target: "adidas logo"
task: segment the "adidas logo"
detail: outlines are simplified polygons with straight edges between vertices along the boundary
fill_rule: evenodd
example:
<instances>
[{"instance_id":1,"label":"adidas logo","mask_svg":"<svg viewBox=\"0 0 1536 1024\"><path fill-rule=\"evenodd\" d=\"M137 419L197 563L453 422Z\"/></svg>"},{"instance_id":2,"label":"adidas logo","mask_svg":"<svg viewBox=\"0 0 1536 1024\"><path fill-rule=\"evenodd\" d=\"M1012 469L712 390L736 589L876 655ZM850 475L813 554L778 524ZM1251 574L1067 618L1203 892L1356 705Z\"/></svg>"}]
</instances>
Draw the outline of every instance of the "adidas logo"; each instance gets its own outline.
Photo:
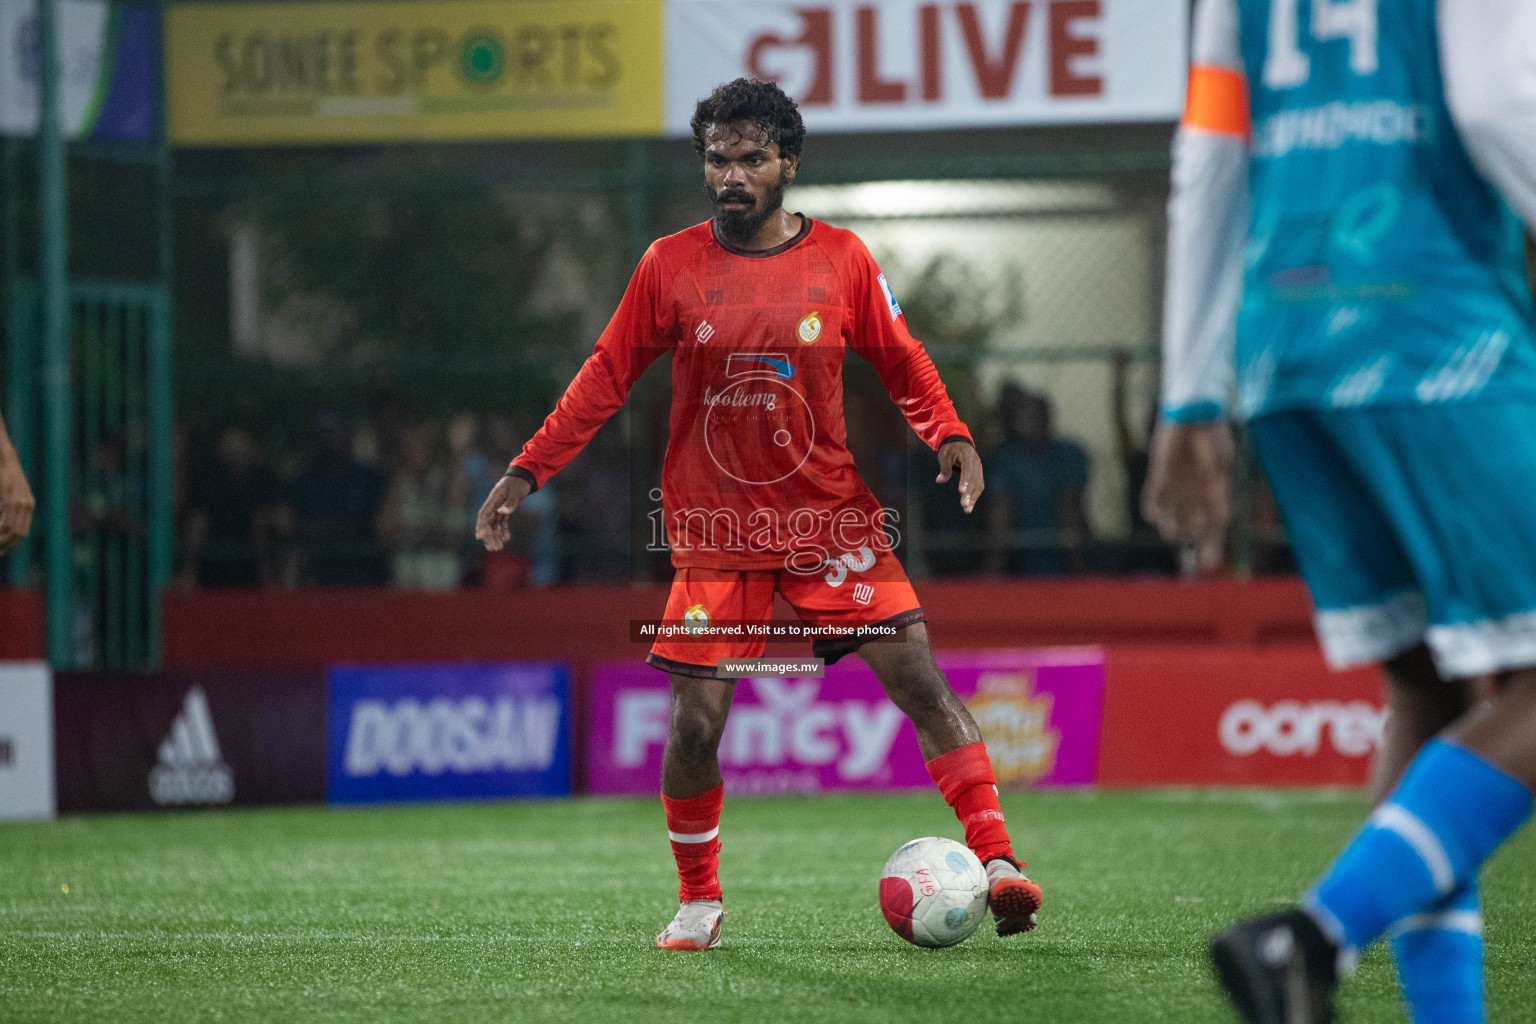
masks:
<instances>
[{"instance_id":1,"label":"adidas logo","mask_svg":"<svg viewBox=\"0 0 1536 1024\"><path fill-rule=\"evenodd\" d=\"M233 773L223 761L205 693L199 686L192 686L184 699L182 709L172 723L169 735L158 747L158 762L148 775L151 799L158 805L211 804L228 804L234 799Z\"/></svg>"}]
</instances>

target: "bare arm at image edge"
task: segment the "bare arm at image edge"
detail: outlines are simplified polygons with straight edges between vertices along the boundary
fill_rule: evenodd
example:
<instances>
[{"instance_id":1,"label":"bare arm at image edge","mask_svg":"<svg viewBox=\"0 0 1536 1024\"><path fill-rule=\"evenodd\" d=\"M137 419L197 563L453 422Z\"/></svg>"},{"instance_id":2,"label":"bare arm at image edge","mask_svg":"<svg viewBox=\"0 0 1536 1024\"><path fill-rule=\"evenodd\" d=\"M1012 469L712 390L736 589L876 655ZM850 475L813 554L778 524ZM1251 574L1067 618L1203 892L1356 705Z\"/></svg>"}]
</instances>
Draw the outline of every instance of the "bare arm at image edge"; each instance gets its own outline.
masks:
<instances>
[{"instance_id":1,"label":"bare arm at image edge","mask_svg":"<svg viewBox=\"0 0 1536 1024\"><path fill-rule=\"evenodd\" d=\"M0 555L6 554L17 546L29 533L35 501L3 421L0 417Z\"/></svg>"}]
</instances>

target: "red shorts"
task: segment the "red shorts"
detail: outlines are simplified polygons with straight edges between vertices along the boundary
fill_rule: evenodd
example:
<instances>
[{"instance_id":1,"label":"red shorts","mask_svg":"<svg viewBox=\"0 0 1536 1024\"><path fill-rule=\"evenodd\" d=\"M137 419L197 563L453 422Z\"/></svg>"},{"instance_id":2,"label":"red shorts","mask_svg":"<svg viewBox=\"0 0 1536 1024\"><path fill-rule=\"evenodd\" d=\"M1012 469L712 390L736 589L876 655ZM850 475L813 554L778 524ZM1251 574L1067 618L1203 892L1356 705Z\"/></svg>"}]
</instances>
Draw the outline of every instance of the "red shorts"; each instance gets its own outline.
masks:
<instances>
[{"instance_id":1,"label":"red shorts","mask_svg":"<svg viewBox=\"0 0 1536 1024\"><path fill-rule=\"evenodd\" d=\"M780 592L802 622L809 626L876 627L894 631L926 619L901 564L890 551L873 552L864 548L844 558L846 566L810 576L784 569L756 570L678 569L662 620L668 623L767 624L771 621L774 594ZM715 677L717 659L754 659L763 656L766 636L749 634L740 636L657 639L646 662L667 672L694 676ZM831 664L876 636L857 636L846 630L836 636L813 638L812 653Z\"/></svg>"}]
</instances>

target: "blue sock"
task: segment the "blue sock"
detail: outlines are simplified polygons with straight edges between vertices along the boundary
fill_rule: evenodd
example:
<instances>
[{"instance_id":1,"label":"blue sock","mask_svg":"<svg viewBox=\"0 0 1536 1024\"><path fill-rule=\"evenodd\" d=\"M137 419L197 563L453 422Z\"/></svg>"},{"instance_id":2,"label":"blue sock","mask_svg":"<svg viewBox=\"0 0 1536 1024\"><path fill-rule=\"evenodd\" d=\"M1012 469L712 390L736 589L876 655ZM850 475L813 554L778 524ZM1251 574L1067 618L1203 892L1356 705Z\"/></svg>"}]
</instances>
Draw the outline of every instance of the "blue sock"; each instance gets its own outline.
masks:
<instances>
[{"instance_id":1,"label":"blue sock","mask_svg":"<svg viewBox=\"0 0 1536 1024\"><path fill-rule=\"evenodd\" d=\"M1411 915L1392 925L1392 947L1405 1000L1414 1024L1484 1024L1486 1018L1484 996L1482 922L1476 878L1465 883L1429 913Z\"/></svg>"},{"instance_id":2,"label":"blue sock","mask_svg":"<svg viewBox=\"0 0 1536 1024\"><path fill-rule=\"evenodd\" d=\"M1345 947L1346 957L1380 937L1390 925L1410 915L1429 911L1475 875L1485 860L1532 812L1532 793L1524 785L1474 753L1446 741L1434 740L1422 747L1389 800L1378 808L1303 901L1327 932Z\"/></svg>"}]
</instances>

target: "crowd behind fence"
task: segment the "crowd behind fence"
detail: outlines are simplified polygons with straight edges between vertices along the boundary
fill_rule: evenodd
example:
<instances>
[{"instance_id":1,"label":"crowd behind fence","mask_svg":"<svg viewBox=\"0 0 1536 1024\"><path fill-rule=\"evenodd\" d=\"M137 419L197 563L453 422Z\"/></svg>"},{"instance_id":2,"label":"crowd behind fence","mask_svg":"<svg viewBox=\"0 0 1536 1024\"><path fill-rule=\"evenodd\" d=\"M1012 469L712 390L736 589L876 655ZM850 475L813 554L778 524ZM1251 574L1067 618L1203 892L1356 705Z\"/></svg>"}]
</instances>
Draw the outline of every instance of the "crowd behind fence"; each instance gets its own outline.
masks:
<instances>
[{"instance_id":1,"label":"crowd behind fence","mask_svg":"<svg viewBox=\"0 0 1536 1024\"><path fill-rule=\"evenodd\" d=\"M489 554L473 539L474 514L536 424L495 411L467 410L436 418L389 407L364 417L326 410L311 417L304 445L277 453L243 425L183 433L177 478L179 556L176 586L187 588L389 587L408 590L517 589L568 583L611 583L668 578L667 553L645 537L666 439L643 396L601 430L570 465L527 499L513 519L511 544ZM962 512L953 483L937 485L935 458L851 366L846 397L848 444L863 478L884 506L898 510L899 553L913 578L974 576L1059 577L1093 574L1173 574L1180 571L1179 553L1162 542L1140 513L1139 495L1146 478L1148 423L1131 421L1124 383L1136 353L1109 353L1117 445L1112 459L1098 459L1056 426L1058 397L1005 378L995 398L970 424L983 457L988 488L973 515ZM1273 572L1291 568L1272 501L1260 481L1238 496L1242 519L1233 529L1233 555L1240 571ZM1090 512L1085 497L1092 479L1110 474L1125 502L1119 529L1106 529Z\"/></svg>"}]
</instances>

